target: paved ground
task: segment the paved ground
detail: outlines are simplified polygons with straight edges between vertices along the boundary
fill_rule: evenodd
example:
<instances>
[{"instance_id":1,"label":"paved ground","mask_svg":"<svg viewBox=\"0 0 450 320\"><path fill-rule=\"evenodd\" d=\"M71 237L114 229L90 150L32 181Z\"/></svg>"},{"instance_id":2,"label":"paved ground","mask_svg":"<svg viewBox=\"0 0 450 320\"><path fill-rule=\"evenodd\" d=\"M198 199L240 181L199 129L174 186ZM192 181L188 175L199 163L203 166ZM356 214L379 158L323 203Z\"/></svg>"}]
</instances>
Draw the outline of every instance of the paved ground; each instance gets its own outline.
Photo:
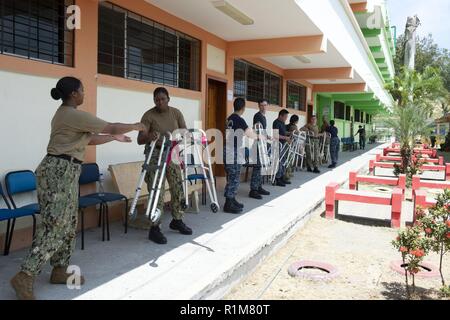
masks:
<instances>
[{"instance_id":1,"label":"paved ground","mask_svg":"<svg viewBox=\"0 0 450 320\"><path fill-rule=\"evenodd\" d=\"M56 287L48 284L50 266L46 267L41 276L36 280L35 292L38 298L43 299L190 299L221 298L231 286L239 281L272 252L279 247L313 215L322 212L325 185L332 181L343 183L347 180L349 171L365 167L379 150L380 146L376 151L346 153L341 154L341 166L333 171L327 169L319 176L303 172L297 173L290 188L280 188L268 187L273 194L263 202L247 199L248 185L241 186L239 197L246 205L245 214L236 216L223 213L213 214L205 209L199 214L187 214L185 222L194 229L194 236L183 236L168 230L169 217L165 217L162 229L167 234L169 245L159 246L149 242L145 231L131 230L127 236L123 234L122 227L118 224L113 225L111 242L100 242L101 229L89 230L86 235L86 251L76 250L73 257L72 264L79 265L87 280L86 285L80 290L70 290L63 286ZM9 279L15 274L26 251L18 251L7 257L0 257L0 299L14 299L14 295L8 284Z\"/></svg>"}]
</instances>

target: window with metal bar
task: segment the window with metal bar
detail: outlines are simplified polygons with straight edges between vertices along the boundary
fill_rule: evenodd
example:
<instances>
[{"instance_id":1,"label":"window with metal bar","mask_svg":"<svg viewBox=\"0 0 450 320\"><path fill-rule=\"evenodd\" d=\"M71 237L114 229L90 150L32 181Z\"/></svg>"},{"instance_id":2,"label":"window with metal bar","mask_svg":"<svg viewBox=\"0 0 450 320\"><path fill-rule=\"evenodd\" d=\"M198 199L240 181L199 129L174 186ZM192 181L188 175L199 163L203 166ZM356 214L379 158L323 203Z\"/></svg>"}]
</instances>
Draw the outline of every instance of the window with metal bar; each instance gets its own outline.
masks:
<instances>
[{"instance_id":1,"label":"window with metal bar","mask_svg":"<svg viewBox=\"0 0 450 320\"><path fill-rule=\"evenodd\" d=\"M62 0L0 0L0 54L17 56L29 59L38 60L62 65L73 66L74 44L74 31L67 28L66 22L68 17L66 12L68 6L73 5L74 1Z\"/></svg>"},{"instance_id":2,"label":"window with metal bar","mask_svg":"<svg viewBox=\"0 0 450 320\"><path fill-rule=\"evenodd\" d=\"M99 73L192 90L200 90L200 41L185 34L107 2L102 2L99 6L99 36L98 69Z\"/></svg>"},{"instance_id":3,"label":"window with metal bar","mask_svg":"<svg viewBox=\"0 0 450 320\"><path fill-rule=\"evenodd\" d=\"M346 105L348 106L346 106L345 116L345 120L350 121L351 121L351 106Z\"/></svg>"},{"instance_id":4,"label":"window with metal bar","mask_svg":"<svg viewBox=\"0 0 450 320\"><path fill-rule=\"evenodd\" d=\"M234 96L244 98L253 102L257 102L262 99L267 99L270 104L276 105L280 105L281 83L281 77L272 73L269 71L242 60L235 60L234 65Z\"/></svg>"},{"instance_id":5,"label":"window with metal bar","mask_svg":"<svg viewBox=\"0 0 450 320\"><path fill-rule=\"evenodd\" d=\"M354 121L356 122L360 122L361 118L360 120L361 113L360 110L355 110Z\"/></svg>"},{"instance_id":6,"label":"window with metal bar","mask_svg":"<svg viewBox=\"0 0 450 320\"><path fill-rule=\"evenodd\" d=\"M345 112L346 112L345 108L345 104L341 102L335 101L334 104L334 118L337 119L345 120Z\"/></svg>"},{"instance_id":7,"label":"window with metal bar","mask_svg":"<svg viewBox=\"0 0 450 320\"><path fill-rule=\"evenodd\" d=\"M288 81L287 86L287 108L291 108L296 110L305 111L306 111L307 88L306 87L302 85L292 81Z\"/></svg>"}]
</instances>

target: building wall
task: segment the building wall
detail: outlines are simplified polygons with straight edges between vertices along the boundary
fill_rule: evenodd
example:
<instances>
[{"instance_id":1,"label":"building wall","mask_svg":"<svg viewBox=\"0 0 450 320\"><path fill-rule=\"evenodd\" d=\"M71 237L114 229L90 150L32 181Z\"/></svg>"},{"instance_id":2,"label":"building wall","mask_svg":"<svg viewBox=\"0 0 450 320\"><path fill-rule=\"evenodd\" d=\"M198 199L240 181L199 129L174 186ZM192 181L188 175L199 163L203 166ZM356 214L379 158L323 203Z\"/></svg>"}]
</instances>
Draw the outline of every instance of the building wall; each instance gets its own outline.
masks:
<instances>
[{"instance_id":1,"label":"building wall","mask_svg":"<svg viewBox=\"0 0 450 320\"><path fill-rule=\"evenodd\" d=\"M75 31L74 67L68 67L4 55L0 55L0 95L2 99L0 105L2 118L9 121L2 121L2 131L8 134L9 139L1 139L2 158L0 162L0 178L3 182L4 176L8 171L30 169L34 171L45 154L50 132L50 122L59 103L50 98L50 89L54 87L58 79L64 76L74 76L80 78L84 85L86 97L81 109L111 122L126 122L133 123L139 121L144 112L153 106L152 92L159 85L97 74L98 12L98 2L90 0L76 0L82 11L82 28ZM175 88L168 88L172 98L171 105L180 109L183 113L190 127L201 126L206 121L207 79L211 77L225 81L229 90L233 90L234 59L227 55L227 42L194 25L143 1L111 0L112 3L185 33L201 41L201 58L200 91L193 91ZM107 168L111 164L142 160L142 147L137 146L136 141L137 133L131 133L134 142L130 144L120 144L115 142L97 147L87 147L86 162L97 162L105 176L105 188L114 191ZM17 223L13 249L29 246L31 239L31 220L21 219ZM267 116L269 127L286 101L286 78L282 82L280 106L270 106ZM283 76L284 70L261 59L246 59L250 62ZM245 117L250 124L257 109L256 103L249 102ZM31 194L19 198L19 203L36 202L36 194ZM308 104L312 104L312 85L306 82L301 83L307 87ZM300 116L300 125L306 124L306 113L294 110L289 111ZM227 101L227 114L232 112L232 98ZM93 186L82 187L81 193L95 190ZM0 224L0 244L4 233L4 224ZM96 226L95 216L92 221L86 221L87 226ZM118 211L112 208L111 213Z\"/></svg>"}]
</instances>

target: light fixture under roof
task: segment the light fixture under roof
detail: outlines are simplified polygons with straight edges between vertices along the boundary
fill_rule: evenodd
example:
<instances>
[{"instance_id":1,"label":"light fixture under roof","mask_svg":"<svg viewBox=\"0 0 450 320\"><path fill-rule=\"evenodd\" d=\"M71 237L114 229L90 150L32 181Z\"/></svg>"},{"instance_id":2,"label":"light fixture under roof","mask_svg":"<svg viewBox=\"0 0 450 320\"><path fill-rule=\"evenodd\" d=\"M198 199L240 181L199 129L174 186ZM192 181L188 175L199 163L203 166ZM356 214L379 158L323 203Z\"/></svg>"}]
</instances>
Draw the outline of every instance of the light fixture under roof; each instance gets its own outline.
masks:
<instances>
[{"instance_id":1,"label":"light fixture under roof","mask_svg":"<svg viewBox=\"0 0 450 320\"><path fill-rule=\"evenodd\" d=\"M212 3L216 9L220 10L220 11L243 25L253 25L255 21L226 1L213 1Z\"/></svg>"},{"instance_id":2,"label":"light fixture under roof","mask_svg":"<svg viewBox=\"0 0 450 320\"><path fill-rule=\"evenodd\" d=\"M303 63L307 64L311 63L311 60L308 58L304 56L294 56L295 59Z\"/></svg>"}]
</instances>

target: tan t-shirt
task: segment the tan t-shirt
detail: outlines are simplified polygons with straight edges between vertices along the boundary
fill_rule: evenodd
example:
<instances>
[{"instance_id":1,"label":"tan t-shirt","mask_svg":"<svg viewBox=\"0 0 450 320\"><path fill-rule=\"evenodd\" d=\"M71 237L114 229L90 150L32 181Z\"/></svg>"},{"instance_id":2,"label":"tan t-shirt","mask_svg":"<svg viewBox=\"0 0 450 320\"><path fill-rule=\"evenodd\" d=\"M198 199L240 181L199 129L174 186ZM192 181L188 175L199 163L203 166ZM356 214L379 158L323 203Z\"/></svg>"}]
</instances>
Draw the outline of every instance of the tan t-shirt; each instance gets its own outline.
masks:
<instances>
[{"instance_id":1,"label":"tan t-shirt","mask_svg":"<svg viewBox=\"0 0 450 320\"><path fill-rule=\"evenodd\" d=\"M91 139L93 134L101 133L108 124L106 121L102 120L87 112L81 111L72 107L64 106L60 106L54 116L51 123L51 132L50 141L48 145L47 152L53 155L69 155L81 161L84 161L85 150Z\"/></svg>"},{"instance_id":2,"label":"tan t-shirt","mask_svg":"<svg viewBox=\"0 0 450 320\"><path fill-rule=\"evenodd\" d=\"M157 132L161 135L165 134L168 131L172 133L178 129L182 129L186 128L186 124L182 113L178 109L171 107L165 112L161 112L155 107L145 113L140 121L148 128L149 132Z\"/></svg>"},{"instance_id":3,"label":"tan t-shirt","mask_svg":"<svg viewBox=\"0 0 450 320\"><path fill-rule=\"evenodd\" d=\"M317 125L307 124L300 130L303 131L310 131L314 133L314 137L318 137L319 131L318 127Z\"/></svg>"}]
</instances>

